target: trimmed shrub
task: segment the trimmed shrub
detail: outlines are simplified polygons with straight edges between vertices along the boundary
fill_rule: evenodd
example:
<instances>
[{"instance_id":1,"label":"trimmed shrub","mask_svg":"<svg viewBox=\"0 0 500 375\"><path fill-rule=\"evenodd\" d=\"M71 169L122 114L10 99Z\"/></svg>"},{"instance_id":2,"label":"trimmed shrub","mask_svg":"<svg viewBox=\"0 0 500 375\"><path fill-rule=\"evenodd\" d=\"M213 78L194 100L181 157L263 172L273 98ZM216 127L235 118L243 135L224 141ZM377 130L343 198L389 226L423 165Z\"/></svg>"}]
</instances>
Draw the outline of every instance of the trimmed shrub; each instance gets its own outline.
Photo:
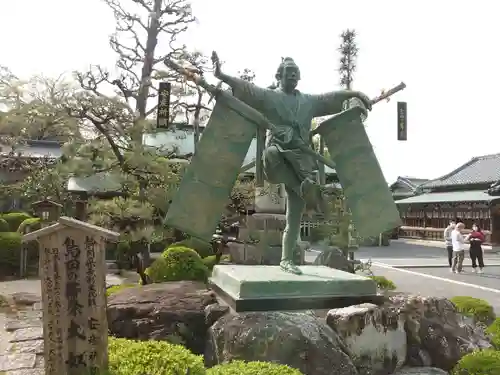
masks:
<instances>
[{"instance_id":1,"label":"trimmed shrub","mask_svg":"<svg viewBox=\"0 0 500 375\"><path fill-rule=\"evenodd\" d=\"M475 323L482 323L486 325L490 325L496 317L492 306L486 301L482 299L475 298L468 296L456 296L450 299L455 305L457 309L457 311L466 316L473 318Z\"/></svg>"},{"instance_id":2,"label":"trimmed shrub","mask_svg":"<svg viewBox=\"0 0 500 375\"><path fill-rule=\"evenodd\" d=\"M233 361L228 363L215 366L207 370L207 375L283 375L303 375L300 371L292 368L288 366L274 363L254 361L253 362Z\"/></svg>"},{"instance_id":3,"label":"trimmed shrub","mask_svg":"<svg viewBox=\"0 0 500 375\"><path fill-rule=\"evenodd\" d=\"M121 284L119 285L114 285L106 289L106 294L108 297L112 294L116 293L121 290L136 287L138 287L138 284Z\"/></svg>"},{"instance_id":4,"label":"trimmed shrub","mask_svg":"<svg viewBox=\"0 0 500 375\"><path fill-rule=\"evenodd\" d=\"M34 218L29 218L24 220L19 226L17 230L20 234L25 234L28 227L30 232L32 232L41 229L41 219L37 217L32 217Z\"/></svg>"},{"instance_id":5,"label":"trimmed shrub","mask_svg":"<svg viewBox=\"0 0 500 375\"><path fill-rule=\"evenodd\" d=\"M203 263L206 265L209 270L212 270L214 266L218 264L216 255L212 255L202 259ZM222 261L228 261L229 259L229 255L225 254L227 255L222 255L219 262Z\"/></svg>"},{"instance_id":6,"label":"trimmed shrub","mask_svg":"<svg viewBox=\"0 0 500 375\"><path fill-rule=\"evenodd\" d=\"M484 350L482 351L476 351L462 357L451 373L453 375L496 375L500 374L500 351L490 350Z\"/></svg>"},{"instance_id":7,"label":"trimmed shrub","mask_svg":"<svg viewBox=\"0 0 500 375\"><path fill-rule=\"evenodd\" d=\"M492 344L496 347L496 349L500 350L500 318L496 318L492 324L486 329L486 333L490 335L492 340Z\"/></svg>"},{"instance_id":8,"label":"trimmed shrub","mask_svg":"<svg viewBox=\"0 0 500 375\"><path fill-rule=\"evenodd\" d=\"M116 375L136 375L140 374L161 375L165 375L186 374L188 370L190 375L205 375L206 371L204 366L202 357L193 354L181 345L176 345L163 341L137 341L119 338L115 338L109 337L109 342L108 346L109 350L109 374Z\"/></svg>"},{"instance_id":9,"label":"trimmed shrub","mask_svg":"<svg viewBox=\"0 0 500 375\"><path fill-rule=\"evenodd\" d=\"M11 232L16 232L23 221L27 219L32 218L32 216L26 213L22 212L9 212L11 213L6 213L1 215L1 219L2 217L8 224Z\"/></svg>"},{"instance_id":10,"label":"trimmed shrub","mask_svg":"<svg viewBox=\"0 0 500 375\"><path fill-rule=\"evenodd\" d=\"M155 260L146 270L146 274L150 277L153 282L180 281L183 280L206 281L209 271L207 267L203 262L197 252L192 249L184 247L170 247L163 252L161 257Z\"/></svg>"},{"instance_id":11,"label":"trimmed shrub","mask_svg":"<svg viewBox=\"0 0 500 375\"><path fill-rule=\"evenodd\" d=\"M184 247L192 249L198 253L201 258L206 258L207 256L214 255L213 249L211 244L200 240L196 238L187 238L187 239L171 244L166 248L180 247Z\"/></svg>"},{"instance_id":12,"label":"trimmed shrub","mask_svg":"<svg viewBox=\"0 0 500 375\"><path fill-rule=\"evenodd\" d=\"M9 225L5 219L1 218L0 219L0 232L9 232L10 230L10 229Z\"/></svg>"},{"instance_id":13,"label":"trimmed shrub","mask_svg":"<svg viewBox=\"0 0 500 375\"><path fill-rule=\"evenodd\" d=\"M378 289L386 291L391 291L396 289L396 285L390 280L383 276L371 276L368 278L370 278L376 282L377 286Z\"/></svg>"},{"instance_id":14,"label":"trimmed shrub","mask_svg":"<svg viewBox=\"0 0 500 375\"><path fill-rule=\"evenodd\" d=\"M19 268L20 262L21 240L21 235L16 232L2 232L0 235L0 267L7 271L13 271L17 272Z\"/></svg>"}]
</instances>

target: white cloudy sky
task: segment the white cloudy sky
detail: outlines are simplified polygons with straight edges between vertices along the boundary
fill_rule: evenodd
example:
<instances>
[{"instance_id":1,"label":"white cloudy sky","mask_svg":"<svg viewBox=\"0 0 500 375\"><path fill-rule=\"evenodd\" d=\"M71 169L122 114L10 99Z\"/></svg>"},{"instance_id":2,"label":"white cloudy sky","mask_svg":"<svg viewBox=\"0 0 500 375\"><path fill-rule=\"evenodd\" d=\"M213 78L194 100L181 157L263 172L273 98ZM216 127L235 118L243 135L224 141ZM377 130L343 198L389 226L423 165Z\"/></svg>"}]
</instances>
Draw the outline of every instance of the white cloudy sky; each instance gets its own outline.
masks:
<instances>
[{"instance_id":1,"label":"white cloudy sky","mask_svg":"<svg viewBox=\"0 0 500 375\"><path fill-rule=\"evenodd\" d=\"M330 0L287 1L283 0L193 0L193 7L199 22L184 39L187 43L207 51L217 50L229 74L248 66L256 71L258 84L269 85L281 56L291 56L296 60L302 71L301 91L315 93L337 89L338 77L336 72L338 36L346 27L358 30L360 54L354 88L373 96L403 80L409 87L390 102L377 104L367 122L367 130L387 180L391 182L399 175L427 178L435 178L450 171L474 156L500 152L498 116L494 111L500 79L500 54L497 50L500 33L496 3L491 0L460 1ZM0 8L0 35L1 45L0 64L8 66L19 75L26 76L33 74L58 75L62 72L85 68L89 64L98 63L112 67L115 59L108 47L107 37L114 29L112 15L99 0L25 0L21 1L2 1ZM396 141L396 100L408 102L409 123L408 142Z\"/></svg>"}]
</instances>

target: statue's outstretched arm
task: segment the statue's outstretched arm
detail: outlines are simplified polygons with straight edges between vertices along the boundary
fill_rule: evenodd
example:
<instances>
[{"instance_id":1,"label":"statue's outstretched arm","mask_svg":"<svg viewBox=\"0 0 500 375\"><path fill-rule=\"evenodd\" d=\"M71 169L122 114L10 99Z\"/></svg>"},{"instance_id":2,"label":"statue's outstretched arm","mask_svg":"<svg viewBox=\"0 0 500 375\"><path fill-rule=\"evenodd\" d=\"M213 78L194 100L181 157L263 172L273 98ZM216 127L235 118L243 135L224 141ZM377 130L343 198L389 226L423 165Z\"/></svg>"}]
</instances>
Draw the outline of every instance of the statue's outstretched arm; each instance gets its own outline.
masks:
<instances>
[{"instance_id":1,"label":"statue's outstretched arm","mask_svg":"<svg viewBox=\"0 0 500 375\"><path fill-rule=\"evenodd\" d=\"M224 73L220 72L217 77L225 83L231 87L234 96L241 100L255 109L261 112L265 112L266 106L266 102L268 101L269 97L270 90L259 87L254 84L239 78L228 75Z\"/></svg>"},{"instance_id":2,"label":"statue's outstretched arm","mask_svg":"<svg viewBox=\"0 0 500 375\"><path fill-rule=\"evenodd\" d=\"M338 113L343 110L343 103L347 100L354 98L358 98L365 102L371 107L369 103L369 99L362 93L358 91L344 90L340 90L318 95L313 95L314 101L315 102L314 109L314 117L324 116Z\"/></svg>"}]
</instances>

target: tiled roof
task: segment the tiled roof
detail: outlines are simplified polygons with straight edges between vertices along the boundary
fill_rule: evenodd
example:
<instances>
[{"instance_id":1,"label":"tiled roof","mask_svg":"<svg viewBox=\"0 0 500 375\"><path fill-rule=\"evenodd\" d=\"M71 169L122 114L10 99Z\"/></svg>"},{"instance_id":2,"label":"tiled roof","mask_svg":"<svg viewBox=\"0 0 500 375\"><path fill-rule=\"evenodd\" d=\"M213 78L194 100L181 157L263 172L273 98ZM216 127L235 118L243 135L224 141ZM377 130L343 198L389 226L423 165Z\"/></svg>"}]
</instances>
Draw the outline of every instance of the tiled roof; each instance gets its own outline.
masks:
<instances>
[{"instance_id":1,"label":"tiled roof","mask_svg":"<svg viewBox=\"0 0 500 375\"><path fill-rule=\"evenodd\" d=\"M450 186L454 186L480 184L490 184L500 180L500 153L498 154L487 155L473 158L468 162L446 175L434 180L429 181L421 186L423 189Z\"/></svg>"},{"instance_id":2,"label":"tiled roof","mask_svg":"<svg viewBox=\"0 0 500 375\"><path fill-rule=\"evenodd\" d=\"M395 201L396 205L407 204L417 204L432 203L455 202L490 202L494 200L500 199L500 196L490 196L487 192L480 190L471 190L467 191L443 192L426 193Z\"/></svg>"}]
</instances>

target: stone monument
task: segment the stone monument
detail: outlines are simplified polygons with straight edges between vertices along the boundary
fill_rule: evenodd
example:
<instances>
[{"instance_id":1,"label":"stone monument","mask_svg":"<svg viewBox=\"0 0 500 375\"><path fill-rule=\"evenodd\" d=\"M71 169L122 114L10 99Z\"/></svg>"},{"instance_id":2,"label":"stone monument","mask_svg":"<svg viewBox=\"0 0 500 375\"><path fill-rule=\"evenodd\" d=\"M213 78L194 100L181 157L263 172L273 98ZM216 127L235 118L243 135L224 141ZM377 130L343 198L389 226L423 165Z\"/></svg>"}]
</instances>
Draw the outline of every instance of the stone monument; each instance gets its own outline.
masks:
<instances>
[{"instance_id":1,"label":"stone monument","mask_svg":"<svg viewBox=\"0 0 500 375\"><path fill-rule=\"evenodd\" d=\"M107 346L106 283L105 244L107 240L117 241L119 234L81 221L66 217L60 217L57 223L27 234L23 236L23 242L38 240L40 247L40 272L42 288L43 322L45 362L45 375L76 374L96 374L100 370L107 368Z\"/></svg>"},{"instance_id":2,"label":"stone monument","mask_svg":"<svg viewBox=\"0 0 500 375\"><path fill-rule=\"evenodd\" d=\"M301 71L291 58L285 58L277 69L276 77L280 82L280 90L265 89L222 72L216 53L212 56L215 76L230 86L234 95L206 83L203 77L185 69L170 60L164 61L168 66L185 75L215 96L216 104L201 140L167 214L166 224L209 242L215 229L254 135L258 129L266 129L271 133L263 153L263 175L269 184L283 184L286 192L286 226L284 230L279 267L225 265L215 266L211 281L215 289L237 305L243 303L245 309L261 300L277 309L285 305L289 309L310 306L334 307L348 296L351 304L370 300L376 293L376 287L370 279L319 266L299 266L294 256L300 232L301 218L304 211L321 211L324 203L320 187L315 178L318 162L334 168L338 162L341 166L337 171L359 233L365 236L379 233L400 224L398 212L361 122L376 101L359 92L346 90L317 95L304 94L296 90ZM317 131L325 140L333 159L328 159L314 151L309 143L312 118L336 113L340 114L317 127ZM362 106L342 112L344 101L357 98ZM344 167L351 159L350 168Z\"/></svg>"}]
</instances>

